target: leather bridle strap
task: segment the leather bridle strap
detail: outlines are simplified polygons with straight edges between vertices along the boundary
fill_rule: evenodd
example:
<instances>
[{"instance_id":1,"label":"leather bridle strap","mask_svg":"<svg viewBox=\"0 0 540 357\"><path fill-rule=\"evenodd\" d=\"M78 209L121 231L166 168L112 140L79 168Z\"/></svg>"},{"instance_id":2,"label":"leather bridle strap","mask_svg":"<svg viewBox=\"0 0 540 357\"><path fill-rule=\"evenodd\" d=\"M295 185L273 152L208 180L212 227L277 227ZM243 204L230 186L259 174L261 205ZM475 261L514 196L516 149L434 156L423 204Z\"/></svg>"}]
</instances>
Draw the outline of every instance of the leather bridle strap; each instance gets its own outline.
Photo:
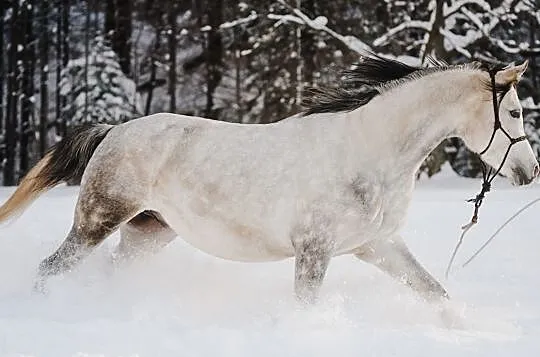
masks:
<instances>
[{"instance_id":1,"label":"leather bridle strap","mask_svg":"<svg viewBox=\"0 0 540 357\"><path fill-rule=\"evenodd\" d=\"M501 130L510 141L509 148L517 143L526 139L526 136L521 136L514 139L502 126L499 115L499 104L497 97L496 85L495 78L497 71L495 70L489 70L488 72L490 76L492 92L492 99L494 115L495 122L494 123L494 128L491 136L487 146L479 154L480 156L486 153L490 147L494 139L495 135L498 130ZM501 167L505 160L508 154L509 149L508 150L502 162Z\"/></svg>"}]
</instances>

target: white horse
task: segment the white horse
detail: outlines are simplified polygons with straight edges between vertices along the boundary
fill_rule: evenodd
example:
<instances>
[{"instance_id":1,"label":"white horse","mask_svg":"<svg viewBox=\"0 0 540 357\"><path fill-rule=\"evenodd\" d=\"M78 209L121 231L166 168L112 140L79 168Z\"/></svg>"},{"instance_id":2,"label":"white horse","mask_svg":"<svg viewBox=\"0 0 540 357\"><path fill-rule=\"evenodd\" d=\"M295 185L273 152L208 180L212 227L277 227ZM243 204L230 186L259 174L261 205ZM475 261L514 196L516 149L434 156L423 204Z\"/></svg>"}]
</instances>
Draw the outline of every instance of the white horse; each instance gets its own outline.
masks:
<instances>
[{"instance_id":1,"label":"white horse","mask_svg":"<svg viewBox=\"0 0 540 357\"><path fill-rule=\"evenodd\" d=\"M492 91L497 94L500 122L505 131L514 137L524 136L523 119L515 86L526 68L526 64L506 67L493 74L496 85L492 85L489 73L477 64L420 69L374 56L367 56L343 79L342 88L318 90L305 112L275 123L264 125L243 125L167 113L155 114L115 126L97 125L79 130L53 148L27 175L14 193L0 209L0 222L22 209L41 193L62 181L83 177L71 231L56 252L42 262L39 271L40 279L69 270L112 233L120 228L119 254L129 254L138 249L155 249L165 245L178 235L195 247L215 256L236 261L270 261L295 257L295 293L301 300L310 302L316 298L331 257L351 253L405 283L428 300L438 301L447 299L447 292L413 257L400 235L415 184L415 174L428 154L446 137L460 137L472 151L479 152L489 145L482 158L495 168L500 165L510 144L510 139L498 130L490 141L494 126ZM538 164L529 143L523 140L512 147L501 171L516 184L529 184L538 174Z\"/></svg>"}]
</instances>

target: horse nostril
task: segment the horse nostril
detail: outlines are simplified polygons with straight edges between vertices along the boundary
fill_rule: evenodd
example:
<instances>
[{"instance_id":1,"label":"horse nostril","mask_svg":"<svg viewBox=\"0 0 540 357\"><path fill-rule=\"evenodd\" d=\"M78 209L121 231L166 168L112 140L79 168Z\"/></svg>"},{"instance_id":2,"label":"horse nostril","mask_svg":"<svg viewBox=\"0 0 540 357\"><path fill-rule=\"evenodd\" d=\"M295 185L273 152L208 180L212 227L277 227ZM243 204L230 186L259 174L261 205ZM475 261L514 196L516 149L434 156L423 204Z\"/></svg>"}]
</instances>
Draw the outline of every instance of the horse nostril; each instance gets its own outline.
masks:
<instances>
[{"instance_id":1,"label":"horse nostril","mask_svg":"<svg viewBox=\"0 0 540 357\"><path fill-rule=\"evenodd\" d=\"M533 176L534 178L538 177L538 176L540 172L540 168L538 164L536 164L533 170Z\"/></svg>"}]
</instances>

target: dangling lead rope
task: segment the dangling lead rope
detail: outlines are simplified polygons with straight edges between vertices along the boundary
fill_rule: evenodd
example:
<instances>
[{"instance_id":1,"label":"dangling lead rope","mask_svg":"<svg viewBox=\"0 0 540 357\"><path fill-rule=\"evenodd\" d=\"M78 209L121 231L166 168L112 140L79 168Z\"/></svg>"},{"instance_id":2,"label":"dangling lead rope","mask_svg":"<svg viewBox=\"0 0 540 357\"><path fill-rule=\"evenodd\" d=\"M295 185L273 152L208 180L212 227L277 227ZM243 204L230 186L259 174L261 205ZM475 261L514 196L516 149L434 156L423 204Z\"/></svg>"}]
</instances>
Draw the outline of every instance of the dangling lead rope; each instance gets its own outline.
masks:
<instances>
[{"instance_id":1,"label":"dangling lead rope","mask_svg":"<svg viewBox=\"0 0 540 357\"><path fill-rule=\"evenodd\" d=\"M482 162L483 180L482 187L481 191L477 194L475 198L467 200L467 202L474 202L474 210L473 215L469 223L461 227L462 232L456 245L453 251L445 272L445 277L448 278L450 270L458 251L462 244L465 236L468 231L478 222L478 215L479 209L482 204L485 194L491 190L491 182L498 172L490 178L489 177L492 171L491 167L486 174L486 169L484 164Z\"/></svg>"},{"instance_id":2,"label":"dangling lead rope","mask_svg":"<svg viewBox=\"0 0 540 357\"><path fill-rule=\"evenodd\" d=\"M500 232L512 221L524 211L535 204L540 201L540 197L527 204L519 210L504 222L492 235L468 260L463 263L462 267L466 266L483 251Z\"/></svg>"},{"instance_id":3,"label":"dangling lead rope","mask_svg":"<svg viewBox=\"0 0 540 357\"><path fill-rule=\"evenodd\" d=\"M474 203L474 211L470 222L463 226L462 227L462 232L452 254L445 273L445 277L448 278L449 273L455 258L467 232L478 222L478 217L479 209L482 204L485 197L485 194L491 190L491 184L494 179L501 171L512 147L515 144L526 139L526 136L521 136L517 138L513 138L502 126L499 116L499 102L498 104L495 76L498 71L490 69L488 71L490 76L492 92L492 98L494 114L494 128L487 146L479 153L479 157L488 151L495 137L497 131L501 130L505 135L509 139L510 143L502 160L498 168L494 172L490 167L487 171L486 166L482 161L482 173L483 177L482 190L473 198L466 201Z\"/></svg>"}]
</instances>

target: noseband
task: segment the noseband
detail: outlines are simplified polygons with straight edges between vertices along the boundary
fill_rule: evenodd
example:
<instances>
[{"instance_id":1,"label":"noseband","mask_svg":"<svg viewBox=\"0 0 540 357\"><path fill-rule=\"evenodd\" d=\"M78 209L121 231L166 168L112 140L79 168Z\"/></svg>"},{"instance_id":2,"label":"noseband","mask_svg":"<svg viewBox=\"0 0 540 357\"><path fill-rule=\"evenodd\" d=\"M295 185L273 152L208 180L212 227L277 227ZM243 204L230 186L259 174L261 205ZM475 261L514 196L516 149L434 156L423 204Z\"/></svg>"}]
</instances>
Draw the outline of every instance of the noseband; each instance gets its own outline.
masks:
<instances>
[{"instance_id":1,"label":"noseband","mask_svg":"<svg viewBox=\"0 0 540 357\"><path fill-rule=\"evenodd\" d=\"M512 146L521 141L526 139L526 135L515 138L512 137L502 126L499 115L499 108L500 102L498 102L495 78L497 71L496 69L488 69L491 83L492 98L494 117L494 125L492 134L486 147L478 154L480 157L488 151L492 144L495 136L498 130L502 131L505 136L509 139L510 143L498 168L494 170L481 161L483 181L481 191L473 198L466 201L474 203L474 211L470 222L462 227L462 233L449 262L445 275L448 276L453 261L466 233L472 226L478 222L478 212L486 193L490 191L492 182L494 179L500 172L506 161Z\"/></svg>"}]
</instances>

